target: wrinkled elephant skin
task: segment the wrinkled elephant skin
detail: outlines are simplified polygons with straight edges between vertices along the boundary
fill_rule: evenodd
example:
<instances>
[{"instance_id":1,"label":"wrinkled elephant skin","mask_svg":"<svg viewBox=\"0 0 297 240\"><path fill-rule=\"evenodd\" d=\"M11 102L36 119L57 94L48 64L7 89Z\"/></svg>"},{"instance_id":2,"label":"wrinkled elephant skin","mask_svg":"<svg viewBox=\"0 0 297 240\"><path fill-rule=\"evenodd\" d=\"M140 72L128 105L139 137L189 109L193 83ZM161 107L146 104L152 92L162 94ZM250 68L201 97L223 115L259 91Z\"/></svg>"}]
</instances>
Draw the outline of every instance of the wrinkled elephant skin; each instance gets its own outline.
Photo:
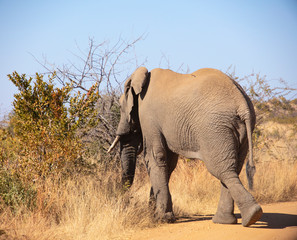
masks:
<instances>
[{"instance_id":1,"label":"wrinkled elephant skin","mask_svg":"<svg viewBox=\"0 0 297 240\"><path fill-rule=\"evenodd\" d=\"M178 155L194 159L199 158L204 162L209 172L221 181L221 194L217 211L213 219L214 223L232 224L237 222L234 212L234 201L240 209L244 226L249 226L259 220L263 211L253 197L243 186L238 177L241 170L248 151L250 151L250 157L247 163L247 172L251 188L254 169L252 151L252 133L255 123L255 113L252 103L240 85L219 70L207 68L199 70L191 74L179 74L169 70L155 69L150 72L144 67L139 67L126 82L124 93L120 100L121 108L121 117L117 132L121 146L121 159L123 170L123 183L131 186L134 177L136 156L140 145L143 147L145 162L152 186L150 194L150 202L154 202L156 219L168 222L173 222L175 218L172 209L172 202L168 184L171 174L177 163Z\"/></svg>"}]
</instances>

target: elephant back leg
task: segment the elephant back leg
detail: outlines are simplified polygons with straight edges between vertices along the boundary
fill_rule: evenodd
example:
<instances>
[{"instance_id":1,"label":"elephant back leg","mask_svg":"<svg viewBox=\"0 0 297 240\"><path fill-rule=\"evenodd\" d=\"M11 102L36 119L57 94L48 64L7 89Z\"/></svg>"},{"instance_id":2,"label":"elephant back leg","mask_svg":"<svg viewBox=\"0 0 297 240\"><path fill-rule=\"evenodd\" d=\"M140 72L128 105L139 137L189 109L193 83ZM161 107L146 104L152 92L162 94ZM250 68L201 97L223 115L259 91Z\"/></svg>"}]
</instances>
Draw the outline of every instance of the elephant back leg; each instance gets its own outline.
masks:
<instances>
[{"instance_id":1,"label":"elephant back leg","mask_svg":"<svg viewBox=\"0 0 297 240\"><path fill-rule=\"evenodd\" d=\"M217 211L212 220L213 220L214 223L227 224L236 224L237 220L234 213L234 201L228 189L225 184L221 182L221 190L220 199L218 205ZM244 139L240 146L238 156L237 173L240 174L244 161L246 157L248 148L248 144L247 139Z\"/></svg>"},{"instance_id":2,"label":"elephant back leg","mask_svg":"<svg viewBox=\"0 0 297 240\"><path fill-rule=\"evenodd\" d=\"M237 222L237 218L235 217L234 210L234 201L228 189L225 184L221 182L221 190L220 197L216 213L212 219L212 220L214 223L225 224L236 224Z\"/></svg>"},{"instance_id":3,"label":"elephant back leg","mask_svg":"<svg viewBox=\"0 0 297 240\"><path fill-rule=\"evenodd\" d=\"M210 173L219 179L222 183L221 192L221 199L219 203L219 210L221 214L223 209L227 209L229 213L233 213L233 204L231 198L234 200L240 210L242 217L242 226L248 226L258 221L262 214L262 210L253 197L243 186L238 176L243 164L243 158L245 157L246 153L238 151L241 149L232 132L224 131L220 137L220 133L215 137L211 136L205 139L211 139L203 145L208 147L203 149L204 161Z\"/></svg>"}]
</instances>

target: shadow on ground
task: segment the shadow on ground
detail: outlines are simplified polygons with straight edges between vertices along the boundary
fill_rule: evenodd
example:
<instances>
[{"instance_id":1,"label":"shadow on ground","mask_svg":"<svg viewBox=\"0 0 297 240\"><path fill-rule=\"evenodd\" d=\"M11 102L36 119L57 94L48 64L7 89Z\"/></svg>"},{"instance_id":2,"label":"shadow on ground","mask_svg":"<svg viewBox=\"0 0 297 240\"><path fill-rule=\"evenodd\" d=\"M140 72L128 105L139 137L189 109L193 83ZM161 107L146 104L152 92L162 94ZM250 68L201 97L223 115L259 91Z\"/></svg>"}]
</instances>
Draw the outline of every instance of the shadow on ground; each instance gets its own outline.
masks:
<instances>
[{"instance_id":1,"label":"shadow on ground","mask_svg":"<svg viewBox=\"0 0 297 240\"><path fill-rule=\"evenodd\" d=\"M256 228L277 229L283 229L287 227L291 227L296 226L297 228L297 215L280 213L263 213L263 214L260 220L256 223L249 227ZM200 221L211 220L213 216L214 215L193 215L191 216L184 216L178 217L176 223L196 222ZM241 215L239 214L235 214L235 215L237 219L241 219Z\"/></svg>"},{"instance_id":2,"label":"shadow on ground","mask_svg":"<svg viewBox=\"0 0 297 240\"><path fill-rule=\"evenodd\" d=\"M178 217L176 223L180 223L193 222L199 221L210 220L212 219L213 215L194 215L190 216L184 216Z\"/></svg>"},{"instance_id":3,"label":"shadow on ground","mask_svg":"<svg viewBox=\"0 0 297 240\"><path fill-rule=\"evenodd\" d=\"M263 213L262 217L261 218L258 222L251 226L252 227L258 228L277 229L283 229L287 227L291 227L296 226L297 228L297 215L280 213Z\"/></svg>"}]
</instances>

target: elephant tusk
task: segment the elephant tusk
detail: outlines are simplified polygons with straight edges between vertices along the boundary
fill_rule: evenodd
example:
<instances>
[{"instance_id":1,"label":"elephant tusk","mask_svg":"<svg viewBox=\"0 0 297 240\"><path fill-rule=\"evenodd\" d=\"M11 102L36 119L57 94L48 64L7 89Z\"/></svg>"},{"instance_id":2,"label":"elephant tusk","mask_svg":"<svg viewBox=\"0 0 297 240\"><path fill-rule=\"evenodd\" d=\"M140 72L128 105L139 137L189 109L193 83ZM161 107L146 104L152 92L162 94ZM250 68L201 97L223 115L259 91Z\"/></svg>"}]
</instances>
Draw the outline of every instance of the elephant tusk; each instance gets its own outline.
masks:
<instances>
[{"instance_id":1,"label":"elephant tusk","mask_svg":"<svg viewBox=\"0 0 297 240\"><path fill-rule=\"evenodd\" d=\"M110 153L114 148L116 146L120 139L120 136L117 136L110 147L109 148L107 152L108 153Z\"/></svg>"},{"instance_id":2,"label":"elephant tusk","mask_svg":"<svg viewBox=\"0 0 297 240\"><path fill-rule=\"evenodd\" d=\"M141 154L141 153L143 150L143 143L141 142L140 146L139 146L137 151L137 155Z\"/></svg>"}]
</instances>

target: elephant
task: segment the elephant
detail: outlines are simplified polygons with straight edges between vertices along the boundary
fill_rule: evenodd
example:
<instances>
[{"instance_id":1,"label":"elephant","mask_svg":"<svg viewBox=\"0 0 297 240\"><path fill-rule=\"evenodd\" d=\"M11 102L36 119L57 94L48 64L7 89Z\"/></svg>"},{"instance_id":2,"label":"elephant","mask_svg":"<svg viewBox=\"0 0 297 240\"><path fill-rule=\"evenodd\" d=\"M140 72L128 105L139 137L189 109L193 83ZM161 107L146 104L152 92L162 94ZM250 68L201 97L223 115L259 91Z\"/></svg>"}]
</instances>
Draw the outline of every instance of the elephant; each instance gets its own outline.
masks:
<instances>
[{"instance_id":1,"label":"elephant","mask_svg":"<svg viewBox=\"0 0 297 240\"><path fill-rule=\"evenodd\" d=\"M241 183L239 176L248 152L247 171L250 187L252 187L252 180L255 169L252 152L252 134L256 120L253 104L241 86L233 79L217 69L207 68L200 69L190 74L180 74L168 69L155 68L149 72L146 67L139 67L126 81L124 85L124 92L120 99L121 115L116 134L116 138L108 151L109 153L119 141L122 172L122 181L125 186L131 186L134 178L137 154L143 151L145 164L151 182L150 202L154 202L154 215L157 220L167 222L175 222L175 218L172 207L172 200L168 185L171 174L176 167L179 155L189 159L199 159L203 161L208 171L220 181L221 191L217 211L212 219L214 223L227 224L234 224L238 222L234 212L234 201L239 208L242 218L242 225L246 227L251 225L259 220L263 212L261 207Z\"/></svg>"}]
</instances>

